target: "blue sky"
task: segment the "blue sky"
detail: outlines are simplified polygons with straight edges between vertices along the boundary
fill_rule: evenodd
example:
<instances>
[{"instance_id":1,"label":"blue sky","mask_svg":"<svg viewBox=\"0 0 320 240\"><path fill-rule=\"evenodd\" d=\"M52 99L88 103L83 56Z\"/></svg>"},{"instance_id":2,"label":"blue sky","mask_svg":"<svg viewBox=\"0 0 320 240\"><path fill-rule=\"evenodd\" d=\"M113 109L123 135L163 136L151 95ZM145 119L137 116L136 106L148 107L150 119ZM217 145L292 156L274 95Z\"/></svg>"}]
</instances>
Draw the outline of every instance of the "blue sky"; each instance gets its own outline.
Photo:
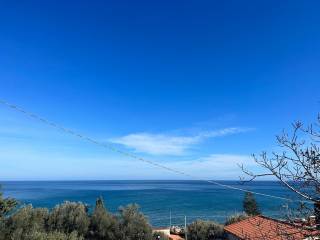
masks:
<instances>
[{"instance_id":1,"label":"blue sky","mask_svg":"<svg viewBox=\"0 0 320 240\"><path fill-rule=\"evenodd\" d=\"M263 150L272 151L276 147L275 136L297 119L309 123L315 119L320 107L320 30L319 1L13 1L7 2L1 1L0 8L0 97L62 125L140 156L196 175L200 178L221 179L237 179L241 173L236 164L243 163L256 170L249 155ZM75 179L180 179L185 178L144 164L79 140L43 125L0 105L0 180Z\"/></svg>"}]
</instances>

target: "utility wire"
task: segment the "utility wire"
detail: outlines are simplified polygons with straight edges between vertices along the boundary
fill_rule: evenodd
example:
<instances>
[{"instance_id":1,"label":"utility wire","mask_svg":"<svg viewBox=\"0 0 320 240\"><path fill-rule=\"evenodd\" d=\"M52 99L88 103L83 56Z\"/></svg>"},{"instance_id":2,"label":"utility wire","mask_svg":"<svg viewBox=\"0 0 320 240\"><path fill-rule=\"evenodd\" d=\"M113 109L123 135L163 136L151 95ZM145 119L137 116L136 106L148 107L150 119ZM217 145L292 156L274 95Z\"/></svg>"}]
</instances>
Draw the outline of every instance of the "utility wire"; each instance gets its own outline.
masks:
<instances>
[{"instance_id":1,"label":"utility wire","mask_svg":"<svg viewBox=\"0 0 320 240\"><path fill-rule=\"evenodd\" d=\"M69 129L50 121L31 112L27 111L22 108L8 102L0 99L0 104L4 105L31 118L39 121L49 126L59 130L67 134L72 135L78 138L82 139L86 141L105 148L117 153L151 165L171 172L191 178L195 180L201 181L216 185L225 188L238 191L251 193L262 196L277 199L293 202L293 200L288 198L258 192L252 191L245 189L220 183L216 181L203 179L199 179L198 177L173 168L171 168L153 161L143 158L129 152L124 151L116 148L110 144L101 142L90 137L84 135L76 131ZM296 201L299 202L312 202L308 201Z\"/></svg>"}]
</instances>

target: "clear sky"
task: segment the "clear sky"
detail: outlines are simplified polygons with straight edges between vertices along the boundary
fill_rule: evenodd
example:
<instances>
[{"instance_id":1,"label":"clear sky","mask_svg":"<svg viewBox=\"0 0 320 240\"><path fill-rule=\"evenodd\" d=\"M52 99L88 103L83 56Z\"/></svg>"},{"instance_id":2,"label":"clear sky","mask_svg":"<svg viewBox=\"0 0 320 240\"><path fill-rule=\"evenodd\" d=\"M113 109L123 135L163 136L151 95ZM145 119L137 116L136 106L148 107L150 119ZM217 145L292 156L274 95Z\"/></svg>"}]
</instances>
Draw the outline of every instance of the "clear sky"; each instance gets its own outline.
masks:
<instances>
[{"instance_id":1,"label":"clear sky","mask_svg":"<svg viewBox=\"0 0 320 240\"><path fill-rule=\"evenodd\" d=\"M291 121L300 120L309 123L315 119L320 108L320 1L314 1L109 1L0 1L0 98L16 104L55 122L107 143L112 143L115 147L204 178L219 179L237 179L240 173L236 163L244 163L254 169L250 155L264 150L271 151L276 148L275 135L290 127ZM66 135L0 105L0 180L47 179L178 179L184 178L149 166Z\"/></svg>"}]
</instances>

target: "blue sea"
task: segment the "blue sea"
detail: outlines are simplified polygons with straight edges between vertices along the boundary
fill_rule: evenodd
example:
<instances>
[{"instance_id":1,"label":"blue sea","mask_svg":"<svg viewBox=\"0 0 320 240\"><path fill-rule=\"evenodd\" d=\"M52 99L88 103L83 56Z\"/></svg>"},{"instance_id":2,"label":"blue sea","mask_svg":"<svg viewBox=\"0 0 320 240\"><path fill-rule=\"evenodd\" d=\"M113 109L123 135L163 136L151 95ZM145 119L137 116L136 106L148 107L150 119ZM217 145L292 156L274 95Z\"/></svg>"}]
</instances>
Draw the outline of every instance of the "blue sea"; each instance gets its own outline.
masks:
<instances>
[{"instance_id":1,"label":"blue sea","mask_svg":"<svg viewBox=\"0 0 320 240\"><path fill-rule=\"evenodd\" d=\"M16 198L23 204L31 204L35 207L44 207L53 208L55 205L64 201L80 201L87 204L93 209L95 201L98 197L102 196L109 211L117 213L119 206L124 206L131 203L136 203L141 207L141 211L148 217L152 225L158 227L168 226L170 222L170 211L172 218L172 224L179 225L184 224L184 216L187 216L187 221L190 222L196 219L201 219L214 220L223 223L228 216L242 211L243 192L228 189L205 182L199 181L173 181L168 181L20 181L0 182L3 188L4 195ZM276 182L268 181L263 181L251 182L243 185L236 181L219 181L221 183L243 188L254 191L278 196L292 198L292 193L280 185ZM286 201L260 196L256 196L257 201L262 211L266 215L280 218Z\"/></svg>"}]
</instances>

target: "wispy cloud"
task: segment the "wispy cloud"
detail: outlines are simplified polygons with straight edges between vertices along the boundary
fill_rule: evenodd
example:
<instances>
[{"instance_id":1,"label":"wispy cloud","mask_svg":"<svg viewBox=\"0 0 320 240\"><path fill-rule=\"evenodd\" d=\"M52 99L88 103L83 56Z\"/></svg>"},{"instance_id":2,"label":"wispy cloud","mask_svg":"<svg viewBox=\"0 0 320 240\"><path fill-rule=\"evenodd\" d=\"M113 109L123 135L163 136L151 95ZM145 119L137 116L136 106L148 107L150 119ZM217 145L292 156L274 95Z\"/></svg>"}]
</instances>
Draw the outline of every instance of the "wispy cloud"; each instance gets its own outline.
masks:
<instances>
[{"instance_id":1,"label":"wispy cloud","mask_svg":"<svg viewBox=\"0 0 320 240\"><path fill-rule=\"evenodd\" d=\"M138 152L142 152L155 155L181 155L185 153L187 149L194 145L198 144L209 138L213 138L236 134L253 130L249 128L243 128L233 127L231 128L226 128L213 131L209 131L201 132L196 135L192 136L180 136L164 134L160 134L140 133L130 134L122 137L116 138L110 140L111 142L123 145L129 148L133 149Z\"/></svg>"},{"instance_id":2,"label":"wispy cloud","mask_svg":"<svg viewBox=\"0 0 320 240\"><path fill-rule=\"evenodd\" d=\"M136 134L132 134L122 137L110 140L114 143L117 143L136 150L138 152L143 152L156 155L180 155L188 148L192 145L199 142L199 136L193 137L172 136L160 134L138 133Z\"/></svg>"}]
</instances>

